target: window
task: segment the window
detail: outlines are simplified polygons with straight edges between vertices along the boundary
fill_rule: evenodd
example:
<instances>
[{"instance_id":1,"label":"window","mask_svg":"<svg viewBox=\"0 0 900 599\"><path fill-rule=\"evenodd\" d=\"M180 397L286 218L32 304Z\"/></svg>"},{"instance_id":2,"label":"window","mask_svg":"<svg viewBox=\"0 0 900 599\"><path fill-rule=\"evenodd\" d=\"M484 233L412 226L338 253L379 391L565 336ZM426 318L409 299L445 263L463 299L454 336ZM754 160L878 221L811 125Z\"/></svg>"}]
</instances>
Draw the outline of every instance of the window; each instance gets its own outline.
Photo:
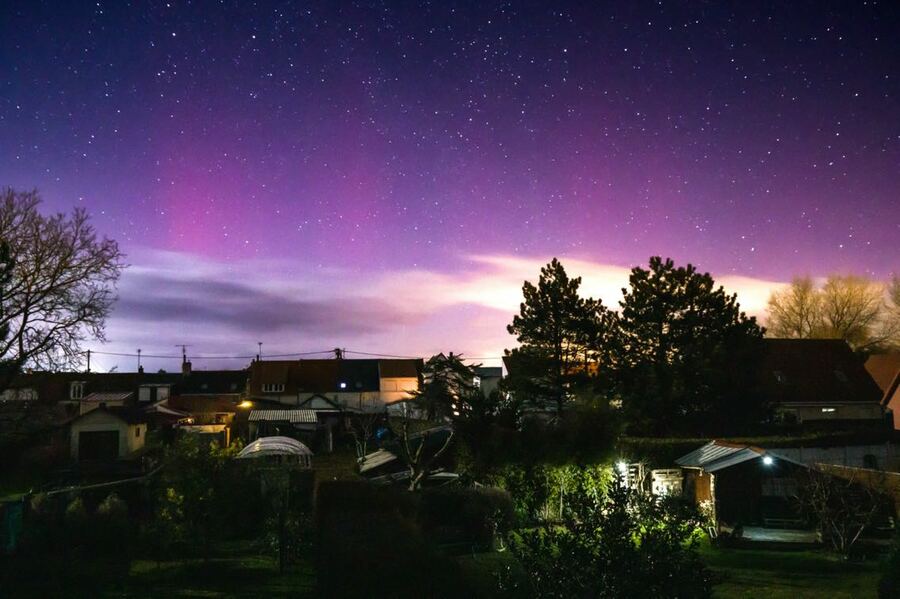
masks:
<instances>
[{"instance_id":1,"label":"window","mask_svg":"<svg viewBox=\"0 0 900 599\"><path fill-rule=\"evenodd\" d=\"M345 382L340 382L339 385L340 389L342 389L342 390L347 388L347 383Z\"/></svg>"},{"instance_id":2,"label":"window","mask_svg":"<svg viewBox=\"0 0 900 599\"><path fill-rule=\"evenodd\" d=\"M863 456L863 467L868 469L872 469L874 470L878 469L878 461L876 456L872 454L867 454Z\"/></svg>"},{"instance_id":3,"label":"window","mask_svg":"<svg viewBox=\"0 0 900 599\"><path fill-rule=\"evenodd\" d=\"M821 413L834 413L836 412L836 408L830 407L825 407L821 408Z\"/></svg>"},{"instance_id":4,"label":"window","mask_svg":"<svg viewBox=\"0 0 900 599\"><path fill-rule=\"evenodd\" d=\"M138 438L140 437L140 427L135 427L135 437Z\"/></svg>"},{"instance_id":5,"label":"window","mask_svg":"<svg viewBox=\"0 0 900 599\"><path fill-rule=\"evenodd\" d=\"M75 400L81 400L84 396L84 382L72 382L70 386L70 399Z\"/></svg>"},{"instance_id":6,"label":"window","mask_svg":"<svg viewBox=\"0 0 900 599\"><path fill-rule=\"evenodd\" d=\"M268 383L264 383L262 386L264 393L279 393L284 391L285 386L284 384Z\"/></svg>"}]
</instances>

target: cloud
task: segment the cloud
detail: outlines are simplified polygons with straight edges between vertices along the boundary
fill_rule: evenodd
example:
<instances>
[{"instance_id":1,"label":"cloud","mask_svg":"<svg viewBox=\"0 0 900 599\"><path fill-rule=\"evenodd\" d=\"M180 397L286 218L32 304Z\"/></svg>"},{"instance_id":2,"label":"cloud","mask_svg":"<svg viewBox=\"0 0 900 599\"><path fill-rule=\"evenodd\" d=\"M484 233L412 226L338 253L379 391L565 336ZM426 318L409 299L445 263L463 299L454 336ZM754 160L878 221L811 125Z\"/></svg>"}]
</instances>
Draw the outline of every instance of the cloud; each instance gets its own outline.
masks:
<instances>
[{"instance_id":1,"label":"cloud","mask_svg":"<svg viewBox=\"0 0 900 599\"><path fill-rule=\"evenodd\" d=\"M335 347L378 353L427 356L438 351L457 351L473 357L498 357L516 342L504 329L520 304L523 280L536 281L541 267L549 261L549 257L524 257L495 254L464 256L453 269L399 269L392 271L352 271L336 268L304 267L294 262L272 260L221 262L176 252L143 251L134 257L120 284L119 300L108 326L109 351L133 352L135 348L170 353L175 343L191 343L194 354L255 354L257 341L263 341L270 352L322 351ZM626 287L630 268L573 257L560 257L570 276L581 276L583 294L601 298L609 307L618 308L622 287ZM745 312L763 317L768 296L783 283L727 274L716 279L730 292L736 292Z\"/></svg>"}]
</instances>

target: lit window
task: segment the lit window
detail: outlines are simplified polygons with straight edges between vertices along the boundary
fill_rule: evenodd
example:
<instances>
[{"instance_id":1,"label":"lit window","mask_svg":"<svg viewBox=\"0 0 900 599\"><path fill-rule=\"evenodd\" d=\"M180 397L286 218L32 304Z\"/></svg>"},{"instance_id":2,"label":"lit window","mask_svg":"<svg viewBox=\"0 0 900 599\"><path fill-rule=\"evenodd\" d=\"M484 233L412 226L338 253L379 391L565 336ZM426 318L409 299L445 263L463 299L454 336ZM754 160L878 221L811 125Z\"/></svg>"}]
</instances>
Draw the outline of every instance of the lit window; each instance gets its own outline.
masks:
<instances>
[{"instance_id":1,"label":"lit window","mask_svg":"<svg viewBox=\"0 0 900 599\"><path fill-rule=\"evenodd\" d=\"M340 389L346 389L347 385L347 383L345 382L340 382L339 385Z\"/></svg>"},{"instance_id":2,"label":"lit window","mask_svg":"<svg viewBox=\"0 0 900 599\"><path fill-rule=\"evenodd\" d=\"M279 393L284 391L285 385L283 384L267 383L263 385L263 393Z\"/></svg>"},{"instance_id":3,"label":"lit window","mask_svg":"<svg viewBox=\"0 0 900 599\"><path fill-rule=\"evenodd\" d=\"M824 407L826 408L822 408L821 411L823 413L832 413L836 412L836 408L830 407Z\"/></svg>"}]
</instances>

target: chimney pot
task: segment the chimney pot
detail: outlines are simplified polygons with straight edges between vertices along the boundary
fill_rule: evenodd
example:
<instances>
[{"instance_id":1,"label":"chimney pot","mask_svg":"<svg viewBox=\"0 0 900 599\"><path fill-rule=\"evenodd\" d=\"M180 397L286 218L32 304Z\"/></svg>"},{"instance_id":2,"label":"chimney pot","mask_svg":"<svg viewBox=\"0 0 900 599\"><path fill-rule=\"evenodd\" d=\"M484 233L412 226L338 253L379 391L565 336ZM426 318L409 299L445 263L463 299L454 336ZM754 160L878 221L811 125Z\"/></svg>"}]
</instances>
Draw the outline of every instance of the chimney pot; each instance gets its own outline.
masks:
<instances>
[{"instance_id":1,"label":"chimney pot","mask_svg":"<svg viewBox=\"0 0 900 599\"><path fill-rule=\"evenodd\" d=\"M185 377L186 376L191 374L192 365L190 361L184 361L182 364L182 373Z\"/></svg>"}]
</instances>

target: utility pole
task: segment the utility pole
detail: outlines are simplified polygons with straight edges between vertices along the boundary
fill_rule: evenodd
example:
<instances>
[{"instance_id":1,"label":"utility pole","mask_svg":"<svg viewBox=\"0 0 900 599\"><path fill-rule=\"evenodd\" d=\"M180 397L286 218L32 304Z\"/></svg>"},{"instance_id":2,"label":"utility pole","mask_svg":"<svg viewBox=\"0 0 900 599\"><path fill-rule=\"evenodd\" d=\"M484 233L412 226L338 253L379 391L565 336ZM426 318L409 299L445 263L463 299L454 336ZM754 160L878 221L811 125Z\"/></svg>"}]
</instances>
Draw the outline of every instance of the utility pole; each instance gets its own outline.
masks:
<instances>
[{"instance_id":1,"label":"utility pole","mask_svg":"<svg viewBox=\"0 0 900 599\"><path fill-rule=\"evenodd\" d=\"M142 352L141 348L137 348L137 360L138 372L142 371L141 370L141 352Z\"/></svg>"},{"instance_id":2,"label":"utility pole","mask_svg":"<svg viewBox=\"0 0 900 599\"><path fill-rule=\"evenodd\" d=\"M260 341L258 341L258 349L257 360L261 362L262 354L262 347L263 343Z\"/></svg>"},{"instance_id":3,"label":"utility pole","mask_svg":"<svg viewBox=\"0 0 900 599\"><path fill-rule=\"evenodd\" d=\"M87 350L86 354L87 356L87 370L85 370L89 373L91 368L90 364L91 360L91 350Z\"/></svg>"}]
</instances>

